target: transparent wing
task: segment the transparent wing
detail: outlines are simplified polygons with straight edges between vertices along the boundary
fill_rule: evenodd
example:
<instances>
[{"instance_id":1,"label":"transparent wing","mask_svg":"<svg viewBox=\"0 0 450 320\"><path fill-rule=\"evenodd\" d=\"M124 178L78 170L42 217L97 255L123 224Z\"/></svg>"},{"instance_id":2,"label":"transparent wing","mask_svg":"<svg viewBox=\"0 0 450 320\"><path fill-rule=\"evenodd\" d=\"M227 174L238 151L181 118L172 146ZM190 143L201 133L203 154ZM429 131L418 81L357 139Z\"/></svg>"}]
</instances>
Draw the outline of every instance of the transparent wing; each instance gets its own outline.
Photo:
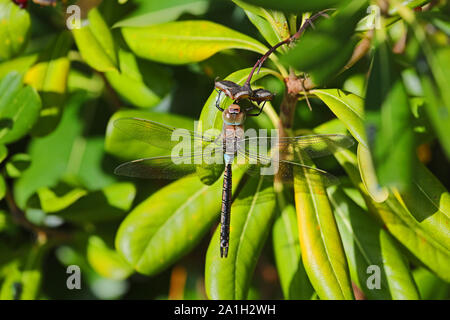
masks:
<instances>
[{"instance_id":1,"label":"transparent wing","mask_svg":"<svg viewBox=\"0 0 450 320\"><path fill-rule=\"evenodd\" d=\"M196 162L195 160L202 156L201 155L194 155L175 157L167 156L147 158L139 159L124 163L115 168L114 174L132 177L154 179L177 179L196 171Z\"/></svg>"},{"instance_id":2,"label":"transparent wing","mask_svg":"<svg viewBox=\"0 0 450 320\"><path fill-rule=\"evenodd\" d=\"M338 178L323 170L314 167L311 158L315 158L331 154L348 147L353 144L353 140L344 135L316 135L312 136L307 136L288 138L273 139L265 137L243 139L238 146L238 162L245 164L248 168L247 172L251 175L262 175L271 178L276 177L286 184L293 184L295 175L297 184L302 184L306 188L302 188L305 192L309 192L308 187L328 186L338 184L339 182Z\"/></svg>"},{"instance_id":3,"label":"transparent wing","mask_svg":"<svg viewBox=\"0 0 450 320\"><path fill-rule=\"evenodd\" d=\"M312 135L292 137L273 138L269 137L252 137L244 139L240 145L244 147L247 153L253 155L254 157L258 155L257 151L259 150L263 157L266 157L266 150L278 150L281 159L287 159L291 161L296 161L301 160L304 158L317 158L332 154L340 151L340 150L348 148L354 144L354 140L348 136L337 134L327 134L323 135Z\"/></svg>"},{"instance_id":4,"label":"transparent wing","mask_svg":"<svg viewBox=\"0 0 450 320\"><path fill-rule=\"evenodd\" d=\"M305 182L314 187L322 186L326 187L339 184L339 179L335 176L323 170L304 164L297 163L284 160L279 160L278 162L274 162L270 165L263 164L261 163L248 165L247 173L253 176L257 176L261 175L269 179L273 179L276 177L284 184L290 185L294 183L294 174L297 179L297 184Z\"/></svg>"},{"instance_id":5,"label":"transparent wing","mask_svg":"<svg viewBox=\"0 0 450 320\"><path fill-rule=\"evenodd\" d=\"M114 121L114 126L130 137L139 140L157 147L170 150L174 147L179 144L181 138L185 142L189 142L193 148L195 143L201 143L201 145L209 144L217 140L218 137L203 135L186 129L182 129L164 125L160 123L145 119L135 118L130 117L128 118L120 118Z\"/></svg>"}]
</instances>

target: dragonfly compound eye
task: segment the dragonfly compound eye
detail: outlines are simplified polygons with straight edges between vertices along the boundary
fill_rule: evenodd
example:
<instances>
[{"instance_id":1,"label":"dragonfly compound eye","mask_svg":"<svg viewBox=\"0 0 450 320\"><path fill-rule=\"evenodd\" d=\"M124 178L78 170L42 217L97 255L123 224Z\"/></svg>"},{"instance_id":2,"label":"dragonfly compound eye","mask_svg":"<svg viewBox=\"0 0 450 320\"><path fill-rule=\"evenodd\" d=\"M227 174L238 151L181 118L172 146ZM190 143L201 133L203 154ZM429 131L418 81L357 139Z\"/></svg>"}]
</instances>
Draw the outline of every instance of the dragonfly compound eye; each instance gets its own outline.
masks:
<instances>
[{"instance_id":1,"label":"dragonfly compound eye","mask_svg":"<svg viewBox=\"0 0 450 320\"><path fill-rule=\"evenodd\" d=\"M219 90L224 92L230 99L234 100L238 100L248 98L250 97L252 92L249 86L241 86L231 81L227 80L224 80L220 81L216 81L215 83L215 87Z\"/></svg>"},{"instance_id":2,"label":"dragonfly compound eye","mask_svg":"<svg viewBox=\"0 0 450 320\"><path fill-rule=\"evenodd\" d=\"M274 94L268 90L262 89L257 89L252 92L252 96L250 98L251 100L258 101L265 101L272 100L274 96Z\"/></svg>"}]
</instances>

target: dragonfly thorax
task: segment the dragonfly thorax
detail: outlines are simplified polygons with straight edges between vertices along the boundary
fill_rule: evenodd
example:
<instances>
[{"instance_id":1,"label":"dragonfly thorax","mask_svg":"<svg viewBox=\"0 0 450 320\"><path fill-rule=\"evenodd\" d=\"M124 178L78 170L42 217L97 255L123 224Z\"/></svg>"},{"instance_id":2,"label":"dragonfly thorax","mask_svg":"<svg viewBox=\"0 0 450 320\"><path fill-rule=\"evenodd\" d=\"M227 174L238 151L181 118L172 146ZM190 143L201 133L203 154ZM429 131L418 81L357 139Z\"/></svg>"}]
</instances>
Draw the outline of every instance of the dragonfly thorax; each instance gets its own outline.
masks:
<instances>
[{"instance_id":1,"label":"dragonfly thorax","mask_svg":"<svg viewBox=\"0 0 450 320\"><path fill-rule=\"evenodd\" d=\"M241 125L244 123L246 116L245 114L237 104L232 104L224 111L222 116L223 120L226 125Z\"/></svg>"}]
</instances>

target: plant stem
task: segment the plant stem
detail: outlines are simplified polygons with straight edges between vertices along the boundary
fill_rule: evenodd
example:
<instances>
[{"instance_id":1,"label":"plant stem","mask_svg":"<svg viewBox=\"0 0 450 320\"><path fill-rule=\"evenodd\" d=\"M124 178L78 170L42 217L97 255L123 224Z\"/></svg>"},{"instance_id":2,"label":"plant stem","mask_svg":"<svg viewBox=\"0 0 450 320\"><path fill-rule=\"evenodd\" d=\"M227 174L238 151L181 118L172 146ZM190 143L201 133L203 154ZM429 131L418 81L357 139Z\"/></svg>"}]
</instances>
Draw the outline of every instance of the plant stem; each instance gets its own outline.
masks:
<instances>
[{"instance_id":1,"label":"plant stem","mask_svg":"<svg viewBox=\"0 0 450 320\"><path fill-rule=\"evenodd\" d=\"M259 70L270 55L278 48L283 45L291 43L299 38L304 32L308 25L312 25L312 22L319 17L325 15L325 12L335 9L327 9L319 12L314 15L310 18L307 18L296 33L290 37L280 42L272 47L256 62L249 75L244 85L250 85L251 80L254 73L257 69Z\"/></svg>"}]
</instances>

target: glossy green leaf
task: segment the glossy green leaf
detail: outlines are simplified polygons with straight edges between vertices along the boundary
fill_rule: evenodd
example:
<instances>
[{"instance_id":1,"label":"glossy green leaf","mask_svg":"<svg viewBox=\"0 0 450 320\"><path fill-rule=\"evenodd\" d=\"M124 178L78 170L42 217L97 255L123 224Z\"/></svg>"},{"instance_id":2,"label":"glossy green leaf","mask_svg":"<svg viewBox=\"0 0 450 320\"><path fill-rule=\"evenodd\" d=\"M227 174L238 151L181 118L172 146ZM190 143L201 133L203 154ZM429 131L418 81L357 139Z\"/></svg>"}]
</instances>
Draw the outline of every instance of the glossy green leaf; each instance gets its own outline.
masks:
<instances>
[{"instance_id":1,"label":"glossy green leaf","mask_svg":"<svg viewBox=\"0 0 450 320\"><path fill-rule=\"evenodd\" d=\"M21 9L11 1L7 0L0 0L0 61L7 60L23 51L26 45L29 36L31 21L29 14L26 10Z\"/></svg>"},{"instance_id":2,"label":"glossy green leaf","mask_svg":"<svg viewBox=\"0 0 450 320\"><path fill-rule=\"evenodd\" d=\"M295 47L281 59L285 64L299 70L309 72L315 84L321 84L329 80L329 77L339 72L345 65L352 55L353 49L359 39L352 37L356 25L366 12L368 1L364 0L352 1L338 10L330 19L321 19L315 23L316 27L314 30L308 30L298 41Z\"/></svg>"},{"instance_id":3,"label":"glossy green leaf","mask_svg":"<svg viewBox=\"0 0 450 320\"><path fill-rule=\"evenodd\" d=\"M351 200L340 188L333 187L328 190L331 202L334 208L335 216L342 239L348 262L352 279L363 292L366 298L379 300L394 299L398 299L402 300L419 298L407 261L402 255L400 250L390 235L368 216L368 213ZM369 284L374 284L374 281L369 279L373 272L368 272L370 266L375 266L379 268L380 272L379 288L369 287Z\"/></svg>"},{"instance_id":4,"label":"glossy green leaf","mask_svg":"<svg viewBox=\"0 0 450 320\"><path fill-rule=\"evenodd\" d=\"M358 165L362 181L366 190L371 197L375 202L382 202L386 200L389 194L388 189L384 188L379 185L375 170L372 159L369 149L360 144L359 144L357 149Z\"/></svg>"},{"instance_id":5,"label":"glossy green leaf","mask_svg":"<svg viewBox=\"0 0 450 320\"><path fill-rule=\"evenodd\" d=\"M117 69L117 60L113 37L106 23L98 10L95 8L89 11L87 20L84 20L81 28L72 30L76 44L83 58L88 65L100 72L112 71Z\"/></svg>"},{"instance_id":6,"label":"glossy green leaf","mask_svg":"<svg viewBox=\"0 0 450 320\"><path fill-rule=\"evenodd\" d=\"M106 243L98 236L91 236L88 241L87 250L87 258L90 264L95 271L100 275L107 278L118 280L122 280L126 278L133 273L133 268L114 250L108 247Z\"/></svg>"},{"instance_id":7,"label":"glossy green leaf","mask_svg":"<svg viewBox=\"0 0 450 320\"><path fill-rule=\"evenodd\" d=\"M233 0L233 2L242 8L245 12L250 21L252 22L261 34L266 40L272 46L290 37L290 33L288 23L284 14L284 13L255 6L246 3L246 2L238 0Z\"/></svg>"},{"instance_id":8,"label":"glossy green leaf","mask_svg":"<svg viewBox=\"0 0 450 320\"><path fill-rule=\"evenodd\" d=\"M441 244L438 239L447 233L445 223L440 227L436 227L436 221L432 218L428 226L426 221L418 221L416 217L408 211L402 203L391 194L385 202L381 203L374 202L367 194L363 186L359 175L356 155L349 150L345 150L334 155L349 175L354 185L358 187L363 195L369 210L373 214L386 226L387 230L415 256L433 271L437 275L444 280L449 281L448 265L450 265L450 251L447 246L448 240ZM434 232L438 232L442 233L435 238ZM413 213L418 216L422 213ZM431 179L432 184L434 179Z\"/></svg>"},{"instance_id":9,"label":"glossy green leaf","mask_svg":"<svg viewBox=\"0 0 450 320\"><path fill-rule=\"evenodd\" d=\"M273 192L273 183L262 177L249 179L234 201L231 208L230 240L228 258L220 258L220 228L217 228L211 240L206 257L205 276L205 283L207 295L211 299L246 299L253 274L258 258L269 232L274 215L275 201L275 196Z\"/></svg>"},{"instance_id":10,"label":"glossy green leaf","mask_svg":"<svg viewBox=\"0 0 450 320\"><path fill-rule=\"evenodd\" d=\"M244 9L246 15L253 25L257 28L259 32L270 45L274 45L283 40L279 36L274 30L270 22L265 19L266 15L265 14L269 15L267 10L265 10L259 7L255 7L244 3L244 2L235 0L234 2Z\"/></svg>"},{"instance_id":11,"label":"glossy green leaf","mask_svg":"<svg viewBox=\"0 0 450 320\"><path fill-rule=\"evenodd\" d=\"M360 143L367 146L367 142L364 124L364 100L355 94L345 92L338 89L315 89L310 91L310 93L315 95L323 101L330 109L345 125L354 138Z\"/></svg>"},{"instance_id":12,"label":"glossy green leaf","mask_svg":"<svg viewBox=\"0 0 450 320\"><path fill-rule=\"evenodd\" d=\"M450 58L450 50L447 48L437 48L433 51L433 55L427 59L433 65L429 66L424 60L419 60L418 65L418 69L421 75L421 82L425 97L426 97L425 109L427 113L443 147L446 152L448 158L450 158L450 95L447 89L450 84L449 74L450 72L450 63L448 62Z\"/></svg>"},{"instance_id":13,"label":"glossy green leaf","mask_svg":"<svg viewBox=\"0 0 450 320\"><path fill-rule=\"evenodd\" d=\"M308 180L308 172L303 172L306 179L301 180L301 175L294 171L295 203L296 208L300 242L303 262L310 281L320 299L353 299L353 294L347 262L341 240L331 207L326 194L325 188L317 184L311 184ZM313 165L311 160L304 158L303 163L307 165Z\"/></svg>"},{"instance_id":14,"label":"glossy green leaf","mask_svg":"<svg viewBox=\"0 0 450 320\"><path fill-rule=\"evenodd\" d=\"M314 291L310 283L301 259L301 253L298 232L297 222L295 208L293 205L288 204L276 219L272 231L274 252L278 274L285 299L310 299Z\"/></svg>"},{"instance_id":15,"label":"glossy green leaf","mask_svg":"<svg viewBox=\"0 0 450 320\"><path fill-rule=\"evenodd\" d=\"M139 5L138 9L134 10L131 15L120 21L115 24L114 27L140 27L163 23L175 20L184 13L188 13L196 15L204 14L208 7L208 0L177 0L155 1L145 1L138 1Z\"/></svg>"},{"instance_id":16,"label":"glossy green leaf","mask_svg":"<svg viewBox=\"0 0 450 320\"><path fill-rule=\"evenodd\" d=\"M150 120L178 128L182 128L190 130L194 130L194 121L185 117L172 114L161 113L132 110L122 110L115 113L110 119L108 124L106 134L105 151L123 160L132 160L142 158L169 155L171 150L162 149L132 138L124 132L114 126L114 121L120 118L133 117Z\"/></svg>"},{"instance_id":17,"label":"glossy green leaf","mask_svg":"<svg viewBox=\"0 0 450 320\"><path fill-rule=\"evenodd\" d=\"M161 271L191 250L207 232L218 216L221 206L222 180L217 181L213 186L205 186L196 175L182 178L161 189L137 206L126 218L120 226L116 236L116 248L122 255L138 272L150 275L156 274ZM233 174L233 190L235 189L243 173L236 170Z\"/></svg>"},{"instance_id":18,"label":"glossy green leaf","mask_svg":"<svg viewBox=\"0 0 450 320\"><path fill-rule=\"evenodd\" d=\"M412 116L410 110L408 95L390 49L384 40L382 30L377 34L378 44L376 49L366 92L365 108L366 112L366 128L368 135L370 148L378 179L382 186L396 186L402 189L406 187L411 181L413 173L411 160L414 156L414 138L412 124Z\"/></svg>"},{"instance_id":19,"label":"glossy green leaf","mask_svg":"<svg viewBox=\"0 0 450 320\"><path fill-rule=\"evenodd\" d=\"M440 182L423 164L416 162L414 166L415 177L412 184L407 187L404 191L392 190L396 199L412 217L420 224L421 228L429 233L429 235L450 252L450 194Z\"/></svg>"},{"instance_id":20,"label":"glossy green leaf","mask_svg":"<svg viewBox=\"0 0 450 320\"><path fill-rule=\"evenodd\" d=\"M28 86L22 87L22 77L17 73L13 72L4 77L0 84L0 143L10 143L18 140L24 136L30 131L37 120L39 115L39 111L41 107L41 102L39 96L34 89Z\"/></svg>"},{"instance_id":21,"label":"glossy green leaf","mask_svg":"<svg viewBox=\"0 0 450 320\"><path fill-rule=\"evenodd\" d=\"M448 300L450 293L450 285L438 278L425 268L421 267L414 270L413 275L422 299L431 300Z\"/></svg>"},{"instance_id":22,"label":"glossy green leaf","mask_svg":"<svg viewBox=\"0 0 450 320\"><path fill-rule=\"evenodd\" d=\"M294 175L295 207L297 213L298 231L302 256L303 264L313 287L315 291L322 300L335 299L353 299L353 292L343 246L328 198L324 186L320 185L318 181L314 183L309 182L310 176L307 171L301 172L297 172L302 168L295 168ZM310 166L314 166L313 162L305 156L299 155L303 164Z\"/></svg>"},{"instance_id":23,"label":"glossy green leaf","mask_svg":"<svg viewBox=\"0 0 450 320\"><path fill-rule=\"evenodd\" d=\"M55 129L61 118L63 105L65 101L65 94L67 87L67 80L70 67L70 61L67 55L72 44L72 40L69 32L61 32L41 54L36 64L29 68L24 77L24 82L35 88L40 94L42 101L42 107L39 120L33 129L32 134L36 136L42 136L46 135Z\"/></svg>"},{"instance_id":24,"label":"glossy green leaf","mask_svg":"<svg viewBox=\"0 0 450 320\"><path fill-rule=\"evenodd\" d=\"M144 108L152 107L156 105L167 95L171 88L171 77L169 71L165 68L154 63L147 61L138 60L133 54L122 49L118 53L121 72L115 71L108 71L105 75L112 87L123 97L131 103L136 106Z\"/></svg>"},{"instance_id":25,"label":"glossy green leaf","mask_svg":"<svg viewBox=\"0 0 450 320\"><path fill-rule=\"evenodd\" d=\"M201 61L211 56L219 51L227 49L243 49L253 51L262 54L266 52L267 48L257 41L245 35L221 25L208 21L199 21L185 21L173 22L141 28L129 27L122 28L122 33L128 45L134 53L140 57L164 63L173 64L183 64Z\"/></svg>"},{"instance_id":26,"label":"glossy green leaf","mask_svg":"<svg viewBox=\"0 0 450 320\"><path fill-rule=\"evenodd\" d=\"M326 0L304 1L278 0L243 0L246 2L266 8L270 8L278 10L296 13L300 12L313 11L318 11L329 8L334 8L338 4L346 1L338 0Z\"/></svg>"}]
</instances>

